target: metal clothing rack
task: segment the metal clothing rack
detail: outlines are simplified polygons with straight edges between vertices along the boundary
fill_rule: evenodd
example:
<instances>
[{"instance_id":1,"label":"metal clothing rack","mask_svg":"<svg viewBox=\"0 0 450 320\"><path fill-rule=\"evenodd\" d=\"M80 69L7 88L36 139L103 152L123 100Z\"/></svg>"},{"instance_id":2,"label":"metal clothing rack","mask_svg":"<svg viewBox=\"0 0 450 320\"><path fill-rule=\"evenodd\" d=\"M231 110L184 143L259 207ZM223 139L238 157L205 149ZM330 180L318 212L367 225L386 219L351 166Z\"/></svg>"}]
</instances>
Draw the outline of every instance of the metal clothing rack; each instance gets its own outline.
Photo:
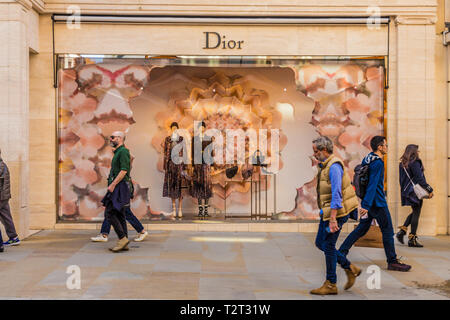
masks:
<instances>
[{"instance_id":1,"label":"metal clothing rack","mask_svg":"<svg viewBox=\"0 0 450 320\"><path fill-rule=\"evenodd\" d=\"M251 219L259 220L264 217L267 220L276 214L276 174L267 172L261 176L261 170L263 170L264 165L260 166L256 166L257 170L258 180L254 181L252 173L251 180ZM274 207L274 211L269 216L268 207L268 177L269 175L273 176ZM265 193L265 200L264 211L262 210L261 193L263 192ZM264 191L262 191L261 186L262 179L265 186ZM253 192L253 184L255 187L255 192Z\"/></svg>"},{"instance_id":2,"label":"metal clothing rack","mask_svg":"<svg viewBox=\"0 0 450 320\"><path fill-rule=\"evenodd\" d=\"M239 218L250 218L251 220L264 218L267 220L272 218L272 216L276 215L276 174L268 172L264 174L261 174L261 170L263 166L254 166L254 170L250 177L250 192L251 196L250 211L250 216L239 216ZM268 205L268 176L273 176L273 193L274 197L273 212L269 214ZM227 198L225 195L224 204L224 219L231 218L234 216L227 216ZM262 192L265 193L264 198L264 210L262 210ZM234 180L225 180L225 194L229 182ZM264 191L263 191L261 187L261 183L264 183L265 187ZM258 179L254 180L254 175L257 175ZM247 179L244 181L248 181Z\"/></svg>"}]
</instances>

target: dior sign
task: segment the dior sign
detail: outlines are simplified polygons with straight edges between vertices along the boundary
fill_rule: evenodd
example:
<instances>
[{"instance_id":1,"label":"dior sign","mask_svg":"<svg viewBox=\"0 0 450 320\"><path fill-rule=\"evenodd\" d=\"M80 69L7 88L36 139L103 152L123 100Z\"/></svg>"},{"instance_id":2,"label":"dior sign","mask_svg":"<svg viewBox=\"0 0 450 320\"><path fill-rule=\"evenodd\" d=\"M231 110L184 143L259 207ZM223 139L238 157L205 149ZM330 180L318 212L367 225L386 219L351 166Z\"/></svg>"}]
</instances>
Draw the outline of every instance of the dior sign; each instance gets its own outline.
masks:
<instances>
[{"instance_id":1,"label":"dior sign","mask_svg":"<svg viewBox=\"0 0 450 320\"><path fill-rule=\"evenodd\" d=\"M221 35L217 32L203 32L205 35L205 45L202 49L239 49L237 50L242 49L242 45L244 42L244 40L238 40L240 41L232 40L228 40L225 35Z\"/></svg>"}]
</instances>

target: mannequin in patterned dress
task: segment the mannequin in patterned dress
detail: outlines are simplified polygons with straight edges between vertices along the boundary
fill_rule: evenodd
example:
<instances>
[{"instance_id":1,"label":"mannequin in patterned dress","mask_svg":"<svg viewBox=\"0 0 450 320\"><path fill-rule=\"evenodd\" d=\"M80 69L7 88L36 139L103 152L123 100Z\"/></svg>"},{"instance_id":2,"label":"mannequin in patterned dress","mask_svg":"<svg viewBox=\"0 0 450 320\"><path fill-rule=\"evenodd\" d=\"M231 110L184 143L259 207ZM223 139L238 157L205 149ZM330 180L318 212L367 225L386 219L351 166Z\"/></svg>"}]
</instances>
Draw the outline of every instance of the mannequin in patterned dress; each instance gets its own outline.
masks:
<instances>
[{"instance_id":1,"label":"mannequin in patterned dress","mask_svg":"<svg viewBox=\"0 0 450 320\"><path fill-rule=\"evenodd\" d=\"M191 196L198 199L198 204L199 210L198 217L202 218L205 217L209 217L208 210L208 201L212 196L211 164L206 161L208 151L205 151L206 148L211 148L212 144L211 137L204 136L204 131L206 128L205 122L201 122L199 129L200 134L195 136L194 137L192 143L192 151L193 173L190 191ZM197 145L198 150L194 151ZM195 161L196 156L199 161Z\"/></svg>"},{"instance_id":2,"label":"mannequin in patterned dress","mask_svg":"<svg viewBox=\"0 0 450 320\"><path fill-rule=\"evenodd\" d=\"M171 124L171 135L166 137L164 141L164 170L165 172L163 190L163 197L167 197L171 198L173 211L171 212L172 216L182 217L182 197L181 188L183 179L182 173L186 165L184 162L177 164L173 162L171 157L173 148L178 144L185 143L182 136L177 133L178 125L176 121ZM183 147L179 153L179 157L183 158ZM177 213L176 199L178 199L179 208Z\"/></svg>"}]
</instances>

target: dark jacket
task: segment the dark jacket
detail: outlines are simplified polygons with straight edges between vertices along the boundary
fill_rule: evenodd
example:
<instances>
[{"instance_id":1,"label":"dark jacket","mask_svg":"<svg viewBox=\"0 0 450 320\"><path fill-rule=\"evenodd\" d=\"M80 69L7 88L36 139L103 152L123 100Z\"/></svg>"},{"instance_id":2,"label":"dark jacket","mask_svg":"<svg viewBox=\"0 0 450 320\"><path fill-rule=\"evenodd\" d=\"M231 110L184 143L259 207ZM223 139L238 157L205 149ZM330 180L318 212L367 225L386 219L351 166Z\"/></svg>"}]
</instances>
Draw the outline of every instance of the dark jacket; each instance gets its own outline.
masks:
<instances>
[{"instance_id":1,"label":"dark jacket","mask_svg":"<svg viewBox=\"0 0 450 320\"><path fill-rule=\"evenodd\" d=\"M5 162L0 158L0 201L2 201L7 200L11 198L10 185L10 175L9 170Z\"/></svg>"},{"instance_id":2,"label":"dark jacket","mask_svg":"<svg viewBox=\"0 0 450 320\"><path fill-rule=\"evenodd\" d=\"M413 190L413 186L404 169L402 164L400 162L399 167L399 179L401 190L401 202L402 206L410 206L414 204L419 204L420 202ZM424 175L424 170L422 162L419 158L410 163L406 169L414 184L418 184L431 193L433 190L431 186L427 182Z\"/></svg>"},{"instance_id":3,"label":"dark jacket","mask_svg":"<svg viewBox=\"0 0 450 320\"><path fill-rule=\"evenodd\" d=\"M364 165L369 164L369 180L364 198L361 203L361 207L368 210L373 206L378 207L387 207L387 204L384 189L384 163L382 159L377 155L373 152L371 152L363 159L362 164Z\"/></svg>"},{"instance_id":4,"label":"dark jacket","mask_svg":"<svg viewBox=\"0 0 450 320\"><path fill-rule=\"evenodd\" d=\"M103 205L108 209L112 207L113 208L118 211L121 211L124 206L129 204L131 196L130 190L126 182L122 179L116 186L112 193L108 191L105 196L102 200Z\"/></svg>"}]
</instances>

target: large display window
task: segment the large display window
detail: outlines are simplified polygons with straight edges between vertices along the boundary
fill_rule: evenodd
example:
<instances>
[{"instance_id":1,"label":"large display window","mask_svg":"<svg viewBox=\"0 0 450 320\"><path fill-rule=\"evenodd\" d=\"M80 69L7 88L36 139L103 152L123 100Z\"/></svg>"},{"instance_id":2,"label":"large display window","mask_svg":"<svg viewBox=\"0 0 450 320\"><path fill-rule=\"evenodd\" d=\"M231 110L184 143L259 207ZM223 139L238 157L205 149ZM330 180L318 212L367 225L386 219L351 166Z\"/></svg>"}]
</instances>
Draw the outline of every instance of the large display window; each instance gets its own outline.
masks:
<instances>
[{"instance_id":1,"label":"large display window","mask_svg":"<svg viewBox=\"0 0 450 320\"><path fill-rule=\"evenodd\" d=\"M194 134L194 124L203 121L208 132L215 136L215 157L219 153L224 161L217 161L210 166L212 196L209 202L211 219L246 217L263 214L264 218L283 220L318 219L318 211L315 192L315 161L312 155L311 141L319 135L327 135L335 144L335 154L342 158L351 176L354 168L368 152L370 138L384 133L384 102L385 75L383 58L287 57L212 57L196 56L174 57L68 55L57 56L58 74L58 217L62 220L94 221L103 219L103 208L100 201L106 192L106 182L113 153L107 141L112 132L118 130L126 132L125 144L133 156L131 175L136 190L130 207L138 218L156 220L174 220L170 198L163 198L164 170L164 140L170 133L170 126L175 121L187 136ZM187 178L183 183L183 220L196 218L196 200L190 195ZM230 140L229 132L243 132L244 139L232 137L233 143L225 143ZM265 166L259 167L254 159L259 153Z\"/></svg>"}]
</instances>

